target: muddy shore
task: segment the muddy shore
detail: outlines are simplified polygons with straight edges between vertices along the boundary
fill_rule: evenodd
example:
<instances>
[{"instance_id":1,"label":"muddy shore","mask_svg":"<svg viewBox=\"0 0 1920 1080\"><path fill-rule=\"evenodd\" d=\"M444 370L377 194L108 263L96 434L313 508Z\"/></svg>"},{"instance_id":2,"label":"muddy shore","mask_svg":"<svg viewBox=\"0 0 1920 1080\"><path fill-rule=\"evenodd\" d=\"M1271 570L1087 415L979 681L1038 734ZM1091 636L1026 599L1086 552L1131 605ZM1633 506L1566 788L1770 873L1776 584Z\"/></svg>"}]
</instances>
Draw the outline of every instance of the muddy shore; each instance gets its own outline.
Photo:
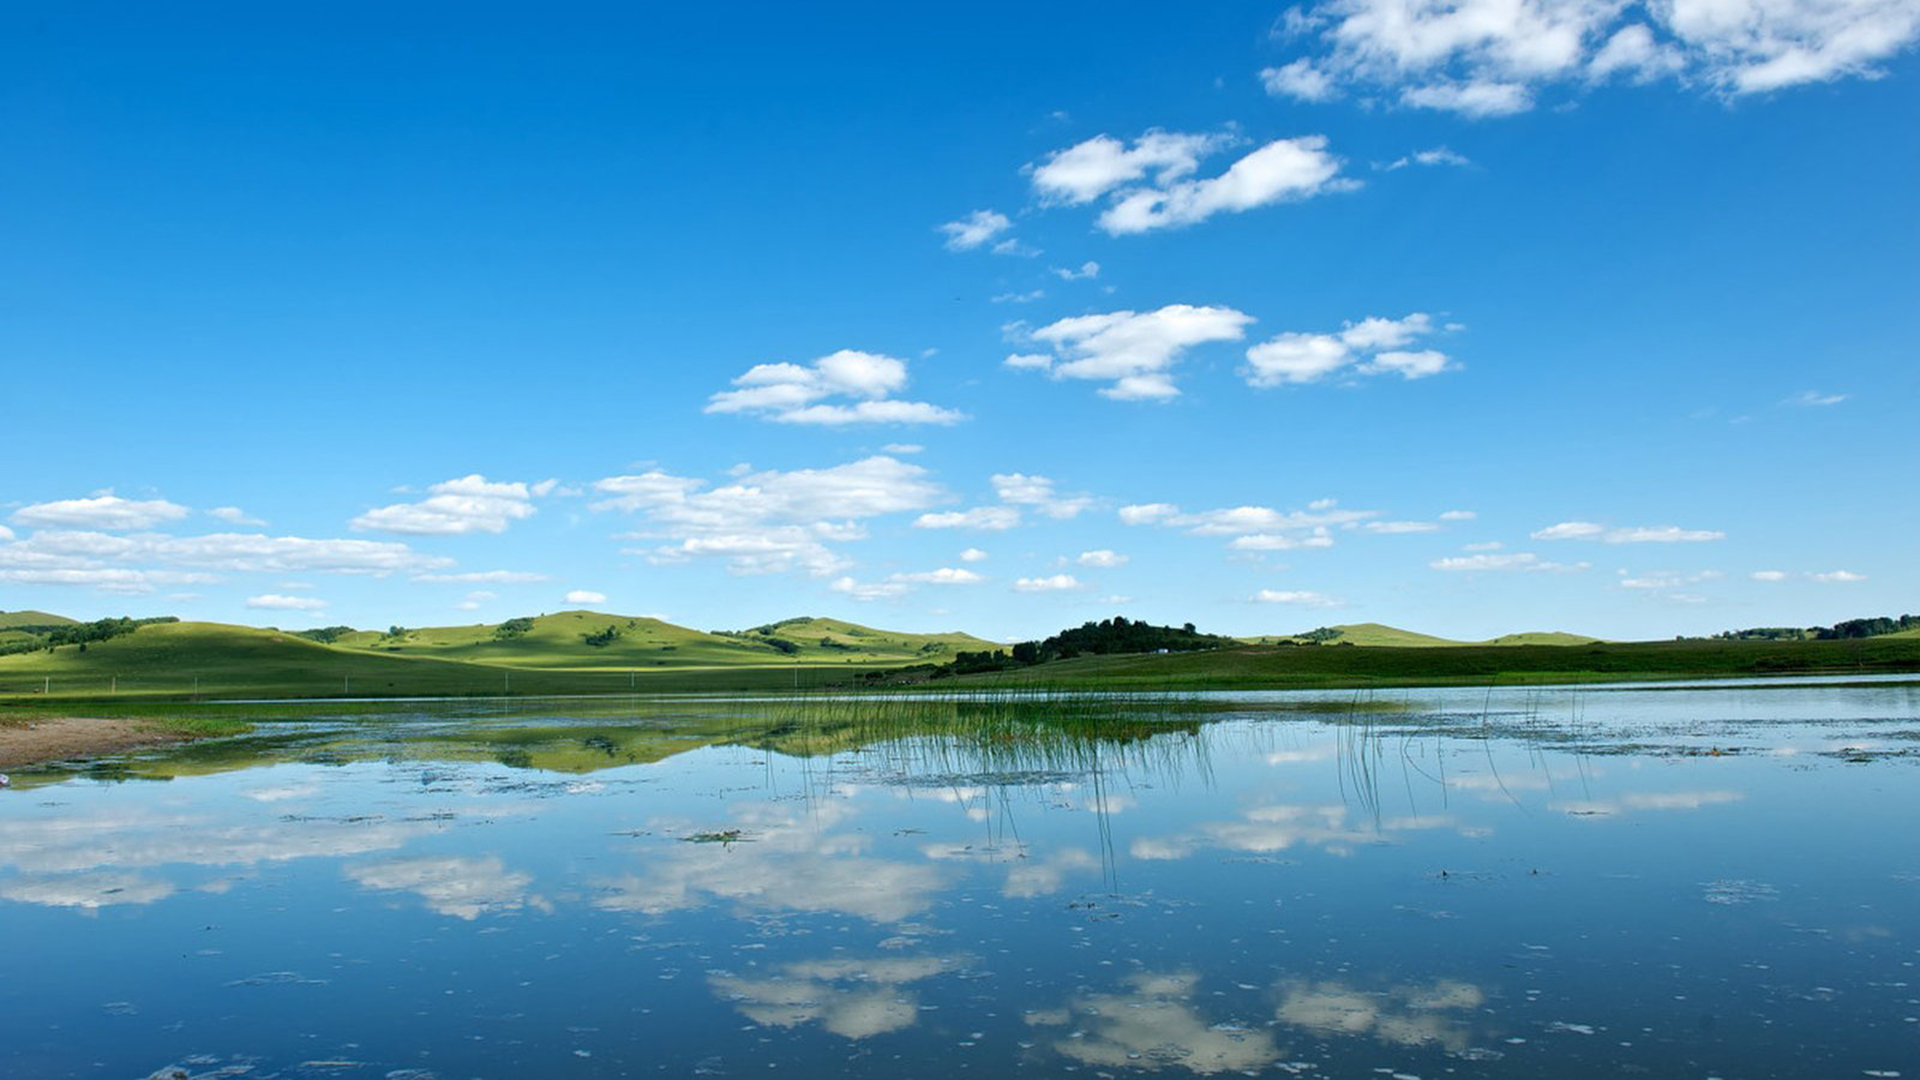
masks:
<instances>
[{"instance_id":1,"label":"muddy shore","mask_svg":"<svg viewBox=\"0 0 1920 1080\"><path fill-rule=\"evenodd\" d=\"M194 735L168 729L150 720L110 719L78 717L47 717L24 721L0 721L0 770L58 761L88 758L189 741Z\"/></svg>"}]
</instances>

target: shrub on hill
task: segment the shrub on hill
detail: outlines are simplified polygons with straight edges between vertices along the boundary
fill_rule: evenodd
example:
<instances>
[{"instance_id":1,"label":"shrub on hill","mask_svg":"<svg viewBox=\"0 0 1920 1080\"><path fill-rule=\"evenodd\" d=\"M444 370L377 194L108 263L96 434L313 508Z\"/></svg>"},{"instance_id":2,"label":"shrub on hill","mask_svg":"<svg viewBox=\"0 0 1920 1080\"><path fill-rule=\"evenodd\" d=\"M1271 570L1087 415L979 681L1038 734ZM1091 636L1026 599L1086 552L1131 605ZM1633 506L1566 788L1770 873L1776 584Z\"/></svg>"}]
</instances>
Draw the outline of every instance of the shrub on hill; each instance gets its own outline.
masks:
<instances>
[{"instance_id":1,"label":"shrub on hill","mask_svg":"<svg viewBox=\"0 0 1920 1080\"><path fill-rule=\"evenodd\" d=\"M142 626L165 623L177 623L179 618L172 616L137 619L127 617L102 619L91 622L66 625L9 627L10 631L32 635L28 640L16 641L0 647L0 655L35 651L42 649L49 651L64 645L77 645L84 651L88 645L132 633Z\"/></svg>"},{"instance_id":2,"label":"shrub on hill","mask_svg":"<svg viewBox=\"0 0 1920 1080\"><path fill-rule=\"evenodd\" d=\"M313 628L291 632L294 636L324 644L333 644L343 635L354 632L354 627L342 625Z\"/></svg>"},{"instance_id":3,"label":"shrub on hill","mask_svg":"<svg viewBox=\"0 0 1920 1080\"><path fill-rule=\"evenodd\" d=\"M494 628L492 636L495 641L506 641L515 639L523 636L534 628L535 623L532 617L518 617L505 620Z\"/></svg>"}]
</instances>

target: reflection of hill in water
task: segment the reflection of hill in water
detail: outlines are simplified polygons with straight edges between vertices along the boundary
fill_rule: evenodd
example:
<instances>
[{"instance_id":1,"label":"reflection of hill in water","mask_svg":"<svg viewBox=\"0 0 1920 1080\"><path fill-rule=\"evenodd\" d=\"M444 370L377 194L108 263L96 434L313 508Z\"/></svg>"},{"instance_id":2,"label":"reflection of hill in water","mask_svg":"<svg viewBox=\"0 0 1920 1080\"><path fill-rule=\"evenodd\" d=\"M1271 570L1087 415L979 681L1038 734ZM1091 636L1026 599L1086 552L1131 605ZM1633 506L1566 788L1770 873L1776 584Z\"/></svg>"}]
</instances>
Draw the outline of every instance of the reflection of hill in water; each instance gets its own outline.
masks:
<instances>
[{"instance_id":1,"label":"reflection of hill in water","mask_svg":"<svg viewBox=\"0 0 1920 1080\"><path fill-rule=\"evenodd\" d=\"M1178 773L1205 762L1201 728L1223 717L1212 705L1201 709L1188 702L1085 696L1038 699L773 699L761 701L642 701L566 703L566 716L538 707L511 710L449 702L442 713L358 710L353 716L326 716L314 710L296 720L260 720L248 735L176 746L139 756L91 763L77 773L102 780L159 780L227 772L280 763L339 764L362 761L496 762L512 768L574 774L656 763L689 751L716 746L743 747L805 760L871 750L870 766L900 783L926 776L1006 783L1041 775L1080 775L1092 769L1137 767ZM76 774L73 769L49 768L21 777L22 784L47 783Z\"/></svg>"}]
</instances>

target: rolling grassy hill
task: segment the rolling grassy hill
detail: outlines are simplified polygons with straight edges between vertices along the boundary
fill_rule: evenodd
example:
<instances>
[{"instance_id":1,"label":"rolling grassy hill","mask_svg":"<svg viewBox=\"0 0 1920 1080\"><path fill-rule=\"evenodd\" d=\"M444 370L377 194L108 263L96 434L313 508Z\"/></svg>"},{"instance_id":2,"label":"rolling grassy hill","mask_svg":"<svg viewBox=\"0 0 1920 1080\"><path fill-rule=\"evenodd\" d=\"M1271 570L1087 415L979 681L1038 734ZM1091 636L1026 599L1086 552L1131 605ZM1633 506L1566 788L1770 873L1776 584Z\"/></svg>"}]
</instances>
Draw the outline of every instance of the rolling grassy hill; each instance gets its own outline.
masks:
<instances>
[{"instance_id":1,"label":"rolling grassy hill","mask_svg":"<svg viewBox=\"0 0 1920 1080\"><path fill-rule=\"evenodd\" d=\"M340 648L388 655L534 668L579 670L685 668L768 665L900 665L949 659L954 650L992 648L993 644L961 633L923 635L880 630L833 619L796 618L741 632L706 633L645 617L616 616L587 611L569 611L532 618L524 630L504 634L497 624L409 630L400 638L370 630L341 635L333 644Z\"/></svg>"},{"instance_id":2,"label":"rolling grassy hill","mask_svg":"<svg viewBox=\"0 0 1920 1080\"><path fill-rule=\"evenodd\" d=\"M36 610L20 610L10 612L0 611L0 630L12 629L22 627L59 626L69 626L78 625L77 620Z\"/></svg>"},{"instance_id":3,"label":"rolling grassy hill","mask_svg":"<svg viewBox=\"0 0 1920 1080\"><path fill-rule=\"evenodd\" d=\"M1305 634L1276 636L1272 635L1243 639L1250 644L1309 644L1316 640L1323 644L1369 647L1448 647L1478 645L1495 646L1526 645L1581 645L1595 643L1602 639L1563 632L1527 632L1510 634L1479 642L1470 642L1443 638L1376 623L1334 625L1323 629L1333 632L1333 636L1322 638L1317 634L1311 638Z\"/></svg>"}]
</instances>

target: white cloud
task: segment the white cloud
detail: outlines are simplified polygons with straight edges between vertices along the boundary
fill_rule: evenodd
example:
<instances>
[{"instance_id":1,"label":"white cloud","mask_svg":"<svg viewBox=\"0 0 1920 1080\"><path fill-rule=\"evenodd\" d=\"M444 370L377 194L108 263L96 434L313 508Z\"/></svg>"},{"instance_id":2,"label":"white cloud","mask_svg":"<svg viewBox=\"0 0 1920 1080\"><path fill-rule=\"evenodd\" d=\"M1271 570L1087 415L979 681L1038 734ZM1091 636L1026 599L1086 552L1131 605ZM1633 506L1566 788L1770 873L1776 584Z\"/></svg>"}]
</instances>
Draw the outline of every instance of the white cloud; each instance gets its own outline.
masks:
<instances>
[{"instance_id":1,"label":"white cloud","mask_svg":"<svg viewBox=\"0 0 1920 1080\"><path fill-rule=\"evenodd\" d=\"M1791 405L1806 407L1822 407L1836 405L1848 400L1851 395L1843 394L1824 394L1811 390L1806 390L1788 399L1785 403Z\"/></svg>"},{"instance_id":2,"label":"white cloud","mask_svg":"<svg viewBox=\"0 0 1920 1080\"><path fill-rule=\"evenodd\" d=\"M1352 528L1379 516L1379 511L1343 509L1333 499L1315 500L1307 510L1285 511L1256 504L1187 513L1173 504L1137 504L1120 508L1120 519L1128 525L1154 525L1183 530L1191 535L1206 537L1231 537L1230 548L1240 551L1270 551L1332 547L1332 528Z\"/></svg>"},{"instance_id":3,"label":"white cloud","mask_svg":"<svg viewBox=\"0 0 1920 1080\"><path fill-rule=\"evenodd\" d=\"M1062 496L1055 491L1053 481L1044 476L1012 473L992 475L990 479L1000 500L1010 505L1034 507L1040 514L1057 519L1072 519L1094 504L1094 500L1089 496Z\"/></svg>"},{"instance_id":4,"label":"white cloud","mask_svg":"<svg viewBox=\"0 0 1920 1080\"><path fill-rule=\"evenodd\" d=\"M328 605L326 601L312 597L291 596L276 594L264 594L247 598L245 606L252 609L258 609L311 612L325 609Z\"/></svg>"},{"instance_id":5,"label":"white cloud","mask_svg":"<svg viewBox=\"0 0 1920 1080\"><path fill-rule=\"evenodd\" d=\"M997 294L989 298L989 302L999 304L1021 304L1032 303L1046 298L1046 290L1037 288L1026 292L1010 292Z\"/></svg>"},{"instance_id":6,"label":"white cloud","mask_svg":"<svg viewBox=\"0 0 1920 1080\"><path fill-rule=\"evenodd\" d=\"M485 604L497 599L497 595L491 591L481 590L476 590L468 593L462 601L456 605L457 609L467 611L476 610Z\"/></svg>"},{"instance_id":7,"label":"white cloud","mask_svg":"<svg viewBox=\"0 0 1920 1080\"><path fill-rule=\"evenodd\" d=\"M1065 281L1088 280L1098 277L1101 267L1097 261L1087 260L1078 269L1054 267L1051 272L1058 277Z\"/></svg>"},{"instance_id":8,"label":"white cloud","mask_svg":"<svg viewBox=\"0 0 1920 1080\"><path fill-rule=\"evenodd\" d=\"M108 492L91 497L28 505L16 511L10 518L15 524L38 528L69 528L126 531L147 529L186 517L190 513L186 507L161 499L139 501L123 499Z\"/></svg>"},{"instance_id":9,"label":"white cloud","mask_svg":"<svg viewBox=\"0 0 1920 1080\"><path fill-rule=\"evenodd\" d=\"M1685 529L1671 525L1610 528L1594 522L1570 521L1556 524L1530 533L1532 539L1547 541L1578 540L1594 540L1612 544L1635 543L1684 543L1717 541L1725 538L1725 532L1710 530Z\"/></svg>"},{"instance_id":10,"label":"white cloud","mask_svg":"<svg viewBox=\"0 0 1920 1080\"><path fill-rule=\"evenodd\" d=\"M1363 527L1369 532L1385 535L1413 534L1434 532L1441 528L1438 524L1430 522L1406 521L1368 521Z\"/></svg>"},{"instance_id":11,"label":"white cloud","mask_svg":"<svg viewBox=\"0 0 1920 1080\"><path fill-rule=\"evenodd\" d=\"M1029 577L1017 579L1013 585L1014 590L1025 593L1034 593L1078 590L1085 586L1070 574L1057 574L1044 577Z\"/></svg>"},{"instance_id":12,"label":"white cloud","mask_svg":"<svg viewBox=\"0 0 1920 1080\"><path fill-rule=\"evenodd\" d=\"M1096 568L1108 569L1120 567L1130 561L1130 557L1107 549L1097 549L1082 552L1076 560L1079 565Z\"/></svg>"},{"instance_id":13,"label":"white cloud","mask_svg":"<svg viewBox=\"0 0 1920 1080\"><path fill-rule=\"evenodd\" d=\"M938 512L922 514L913 523L913 527L924 529L945 529L952 528L985 531L1003 531L1017 526L1021 519L1020 512L1015 508L1003 506L975 508L963 511Z\"/></svg>"},{"instance_id":14,"label":"white cloud","mask_svg":"<svg viewBox=\"0 0 1920 1080\"><path fill-rule=\"evenodd\" d=\"M207 515L230 524L251 527L264 527L267 523L263 520L253 517L237 507L228 506L214 508L206 511Z\"/></svg>"},{"instance_id":15,"label":"white cloud","mask_svg":"<svg viewBox=\"0 0 1920 1080\"><path fill-rule=\"evenodd\" d=\"M742 413L785 423L837 426L860 423L951 424L967 419L962 413L926 403L897 400L890 396L905 388L908 382L907 361L884 355L843 349L805 365L778 363L756 365L731 381L735 389L712 394L704 412L720 414ZM852 404L828 403L829 398L853 399Z\"/></svg>"},{"instance_id":16,"label":"white cloud","mask_svg":"<svg viewBox=\"0 0 1920 1080\"><path fill-rule=\"evenodd\" d=\"M1269 94L1288 97L1307 102L1324 102L1338 97L1340 92L1333 77L1319 68L1309 59L1301 58L1280 66L1263 69L1260 74L1262 82Z\"/></svg>"},{"instance_id":17,"label":"white cloud","mask_svg":"<svg viewBox=\"0 0 1920 1080\"><path fill-rule=\"evenodd\" d=\"M563 598L565 603L583 605L597 605L604 604L607 599L605 594L593 590L575 589L567 592Z\"/></svg>"},{"instance_id":18,"label":"white cloud","mask_svg":"<svg viewBox=\"0 0 1920 1080\"><path fill-rule=\"evenodd\" d=\"M911 588L904 582L861 582L850 576L842 576L830 584L829 588L859 601L869 601L894 598L906 594Z\"/></svg>"},{"instance_id":19,"label":"white cloud","mask_svg":"<svg viewBox=\"0 0 1920 1080\"><path fill-rule=\"evenodd\" d=\"M894 574L889 580L900 583L915 584L940 585L944 586L977 584L987 579L975 572L960 568L940 568L930 571Z\"/></svg>"},{"instance_id":20,"label":"white cloud","mask_svg":"<svg viewBox=\"0 0 1920 1080\"><path fill-rule=\"evenodd\" d=\"M1327 139L1321 135L1274 140L1242 157L1217 177L1176 182L1161 188L1143 188L1122 192L1097 220L1100 227L1111 235L1125 235L1196 224L1220 213L1236 213L1284 201L1300 201L1325 192L1349 188L1353 182L1338 182L1342 160L1327 152Z\"/></svg>"},{"instance_id":21,"label":"white cloud","mask_svg":"<svg viewBox=\"0 0 1920 1080\"><path fill-rule=\"evenodd\" d=\"M1085 204L1119 188L1151 177L1156 184L1167 185L1196 171L1201 158L1232 142L1229 136L1170 133L1155 128L1134 141L1131 147L1119 140L1102 134L1050 155L1044 162L1029 169L1033 186L1044 201Z\"/></svg>"},{"instance_id":22,"label":"white cloud","mask_svg":"<svg viewBox=\"0 0 1920 1080\"><path fill-rule=\"evenodd\" d=\"M671 544L633 552L661 564L705 557L724 559L733 574L759 574L799 570L822 577L843 572L848 562L827 545L864 538L863 519L923 509L942 500L946 494L922 467L881 455L829 468L745 473L726 486L704 491L707 482L658 471L601 479L593 487L601 497L591 509L643 514L647 525L633 537L669 540Z\"/></svg>"},{"instance_id":23,"label":"white cloud","mask_svg":"<svg viewBox=\"0 0 1920 1080\"><path fill-rule=\"evenodd\" d=\"M1762 570L1753 572L1749 577L1753 580L1761 582L1776 583L1786 580L1789 576L1786 572L1778 570Z\"/></svg>"},{"instance_id":24,"label":"white cloud","mask_svg":"<svg viewBox=\"0 0 1920 1080\"><path fill-rule=\"evenodd\" d=\"M382 891L402 891L414 893L435 913L471 921L483 914L517 910L530 902L525 889L532 883L531 875L508 869L498 856L489 855L476 857L450 856L404 857L344 868L347 876L365 888Z\"/></svg>"},{"instance_id":25,"label":"white cloud","mask_svg":"<svg viewBox=\"0 0 1920 1080\"><path fill-rule=\"evenodd\" d=\"M1816 582L1826 584L1849 584L1867 581L1866 575L1844 570L1836 570L1829 572L1813 573L1808 575L1810 579Z\"/></svg>"},{"instance_id":26,"label":"white cloud","mask_svg":"<svg viewBox=\"0 0 1920 1080\"><path fill-rule=\"evenodd\" d=\"M401 543L357 540L321 540L248 534L214 534L184 538L152 533L125 536L93 531L41 530L28 539L0 543L0 581L19 584L89 585L116 592L147 592L156 586L211 583L219 579L202 571L284 573L321 572L384 576L393 572L428 571L451 565L451 559L421 555Z\"/></svg>"},{"instance_id":27,"label":"white cloud","mask_svg":"<svg viewBox=\"0 0 1920 1080\"><path fill-rule=\"evenodd\" d=\"M1179 395L1170 371L1189 348L1211 342L1241 340L1252 317L1228 307L1174 304L1144 314L1128 310L1062 319L1027 334L1033 341L1051 347L1054 355L1015 355L1006 361L1010 367L1045 370L1053 379L1080 379L1110 383L1099 391L1103 396L1120 400L1165 400Z\"/></svg>"},{"instance_id":28,"label":"white cloud","mask_svg":"<svg viewBox=\"0 0 1920 1080\"><path fill-rule=\"evenodd\" d=\"M945 246L952 251L972 251L993 240L1011 228L1012 223L1005 215L989 209L975 210L965 218L940 225L937 230L947 235Z\"/></svg>"},{"instance_id":29,"label":"white cloud","mask_svg":"<svg viewBox=\"0 0 1920 1080\"><path fill-rule=\"evenodd\" d=\"M1571 565L1542 560L1532 553L1511 553L1507 554L1480 554L1442 558L1429 563L1432 569L1448 572L1576 572L1588 569L1590 564L1584 562Z\"/></svg>"},{"instance_id":30,"label":"white cloud","mask_svg":"<svg viewBox=\"0 0 1920 1080\"><path fill-rule=\"evenodd\" d=\"M15 534L10 529L4 525L0 525L0 541L11 540L15 538Z\"/></svg>"},{"instance_id":31,"label":"white cloud","mask_svg":"<svg viewBox=\"0 0 1920 1080\"><path fill-rule=\"evenodd\" d=\"M1314 591L1261 589L1254 595L1254 600L1260 603L1328 608L1341 606L1342 601Z\"/></svg>"},{"instance_id":32,"label":"white cloud","mask_svg":"<svg viewBox=\"0 0 1920 1080\"><path fill-rule=\"evenodd\" d=\"M1337 333L1287 332L1247 349L1248 367L1242 373L1250 385L1260 388L1316 382L1341 372L1358 375L1398 374L1409 381L1453 369L1449 356L1437 350L1408 351L1404 347L1437 331L1429 314L1417 312L1400 319L1372 317L1348 323Z\"/></svg>"},{"instance_id":33,"label":"white cloud","mask_svg":"<svg viewBox=\"0 0 1920 1080\"><path fill-rule=\"evenodd\" d=\"M1724 576L1721 572L1712 570L1689 573L1665 571L1642 574L1635 576L1622 569L1617 584L1622 588L1635 590L1666 591L1719 579Z\"/></svg>"},{"instance_id":34,"label":"white cloud","mask_svg":"<svg viewBox=\"0 0 1920 1080\"><path fill-rule=\"evenodd\" d=\"M1668 77L1730 98L1845 77L1875 77L1878 64L1909 48L1920 33L1920 8L1910 0L1666 0L1645 6L1599 0L1321 0L1291 22L1292 29L1309 40L1311 54L1261 72L1269 93L1311 101L1328 100L1346 91L1397 98L1402 105L1453 111L1476 117L1505 115L1532 109L1539 92L1557 84L1576 89L1622 75L1640 83Z\"/></svg>"},{"instance_id":35,"label":"white cloud","mask_svg":"<svg viewBox=\"0 0 1920 1080\"><path fill-rule=\"evenodd\" d=\"M924 452L925 446L918 444L896 443L888 443L881 448L884 453L896 455L912 455Z\"/></svg>"},{"instance_id":36,"label":"white cloud","mask_svg":"<svg viewBox=\"0 0 1920 1080\"><path fill-rule=\"evenodd\" d=\"M486 571L447 573L426 573L415 575L413 580L428 583L491 584L526 584L550 581L549 575L543 573L501 570Z\"/></svg>"},{"instance_id":37,"label":"white cloud","mask_svg":"<svg viewBox=\"0 0 1920 1080\"><path fill-rule=\"evenodd\" d=\"M1278 202L1303 199L1353 185L1339 179L1341 160L1326 151L1327 139L1316 135L1274 140L1241 157L1216 177L1192 179L1202 159L1239 141L1233 135L1172 133L1155 129L1129 143L1102 134L1055 153L1028 170L1037 195L1044 203L1082 205L1109 196L1110 203L1097 219L1100 227L1113 236L1195 224L1222 212L1239 212Z\"/></svg>"},{"instance_id":38,"label":"white cloud","mask_svg":"<svg viewBox=\"0 0 1920 1080\"><path fill-rule=\"evenodd\" d=\"M1483 541L1463 545L1463 550L1470 552L1498 551L1504 548L1504 543L1497 541Z\"/></svg>"},{"instance_id":39,"label":"white cloud","mask_svg":"<svg viewBox=\"0 0 1920 1080\"><path fill-rule=\"evenodd\" d=\"M973 563L987 560L990 556L988 552L976 547L970 547L960 552L959 559L964 562Z\"/></svg>"},{"instance_id":40,"label":"white cloud","mask_svg":"<svg viewBox=\"0 0 1920 1080\"><path fill-rule=\"evenodd\" d=\"M478 473L431 485L429 498L415 503L396 504L370 510L353 519L351 528L364 531L378 531L409 535L463 535L477 533L500 534L511 522L533 516L536 511L531 501L535 496L529 485L519 482L493 482Z\"/></svg>"},{"instance_id":41,"label":"white cloud","mask_svg":"<svg viewBox=\"0 0 1920 1080\"><path fill-rule=\"evenodd\" d=\"M1442 521L1462 521L1475 519L1477 515L1476 511L1455 509L1444 512L1439 516Z\"/></svg>"},{"instance_id":42,"label":"white cloud","mask_svg":"<svg viewBox=\"0 0 1920 1080\"><path fill-rule=\"evenodd\" d=\"M1395 171L1411 166L1424 166L1429 167L1442 166L1463 167L1471 164L1471 160L1443 145L1415 152L1380 167L1383 171Z\"/></svg>"}]
</instances>

